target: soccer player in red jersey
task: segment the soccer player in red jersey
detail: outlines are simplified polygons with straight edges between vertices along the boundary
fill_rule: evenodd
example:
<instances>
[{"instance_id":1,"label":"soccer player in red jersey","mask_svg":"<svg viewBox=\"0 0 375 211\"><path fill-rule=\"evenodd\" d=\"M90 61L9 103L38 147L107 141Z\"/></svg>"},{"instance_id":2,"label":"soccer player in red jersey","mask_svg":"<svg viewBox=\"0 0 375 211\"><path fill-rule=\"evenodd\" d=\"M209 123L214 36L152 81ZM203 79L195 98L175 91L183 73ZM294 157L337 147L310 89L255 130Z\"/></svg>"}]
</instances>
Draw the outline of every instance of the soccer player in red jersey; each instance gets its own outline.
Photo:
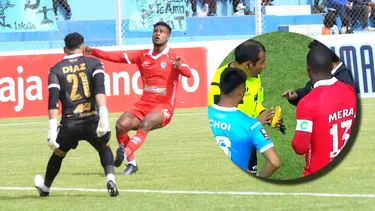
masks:
<instances>
[{"instance_id":1,"label":"soccer player in red jersey","mask_svg":"<svg viewBox=\"0 0 375 211\"><path fill-rule=\"evenodd\" d=\"M180 76L191 77L192 73L188 65L167 46L172 29L166 22L159 22L154 25L152 39L153 45L152 49L134 53L125 53L107 52L86 47L86 53L91 54L98 58L118 63L136 64L140 71L141 76L143 80L143 93L141 99L137 102L129 109L122 114L116 123L116 133L119 146L115 160L115 166L120 167L125 158L128 162L127 168L120 174L127 175L134 173L139 169L135 160L134 153L144 142L148 133L152 130L165 127L171 120L175 109L176 93ZM127 133L131 130L138 130L131 139Z\"/></svg>"},{"instance_id":2,"label":"soccer player in red jersey","mask_svg":"<svg viewBox=\"0 0 375 211\"><path fill-rule=\"evenodd\" d=\"M337 80L336 78L331 76L332 64L331 50L324 46L317 46L309 51L307 55L307 72L313 84L313 88L298 104L296 110L297 125L294 137L292 141L292 146L295 152L300 155L305 155L305 160L306 164L303 172L303 176L307 176L312 174L323 168L333 160L340 152L348 140L354 124L356 113L356 93L353 87Z\"/></svg>"}]
</instances>

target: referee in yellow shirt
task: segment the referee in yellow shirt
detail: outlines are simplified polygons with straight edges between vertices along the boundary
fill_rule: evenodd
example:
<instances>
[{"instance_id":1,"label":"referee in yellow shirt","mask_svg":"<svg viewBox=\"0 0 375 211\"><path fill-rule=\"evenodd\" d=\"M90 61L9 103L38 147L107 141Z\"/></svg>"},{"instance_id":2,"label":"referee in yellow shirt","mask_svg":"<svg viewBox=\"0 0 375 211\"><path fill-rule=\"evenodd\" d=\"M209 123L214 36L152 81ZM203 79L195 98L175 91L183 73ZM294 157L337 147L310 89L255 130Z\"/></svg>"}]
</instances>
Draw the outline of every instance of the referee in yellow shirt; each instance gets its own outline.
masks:
<instances>
[{"instance_id":1,"label":"referee in yellow shirt","mask_svg":"<svg viewBox=\"0 0 375 211\"><path fill-rule=\"evenodd\" d=\"M266 67L266 59L265 54L266 50L262 43L254 40L249 40L244 42L235 48L234 53L235 60L229 63L224 65L217 70L214 76L209 91L208 106L218 103L220 98L220 91L219 86L221 73L228 67L233 67L238 68L244 71L248 77L246 83L246 92L242 100L238 106L238 109L249 116L256 118L263 124L269 124L273 118L274 112L272 109L268 110L262 105L263 101L264 93L261 83L260 74ZM248 170L253 174L257 174L257 152L255 147L249 159L249 163Z\"/></svg>"}]
</instances>

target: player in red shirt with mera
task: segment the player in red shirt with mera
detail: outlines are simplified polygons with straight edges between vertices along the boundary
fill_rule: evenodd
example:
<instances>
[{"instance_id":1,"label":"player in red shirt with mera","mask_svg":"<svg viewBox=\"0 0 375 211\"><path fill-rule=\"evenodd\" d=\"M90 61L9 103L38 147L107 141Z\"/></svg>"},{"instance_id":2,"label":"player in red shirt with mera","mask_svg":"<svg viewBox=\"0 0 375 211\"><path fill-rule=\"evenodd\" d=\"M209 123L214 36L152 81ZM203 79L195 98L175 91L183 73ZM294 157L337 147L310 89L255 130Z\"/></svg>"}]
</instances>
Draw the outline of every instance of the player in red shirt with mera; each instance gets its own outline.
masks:
<instances>
[{"instance_id":1,"label":"player in red shirt with mera","mask_svg":"<svg viewBox=\"0 0 375 211\"><path fill-rule=\"evenodd\" d=\"M296 113L297 124L295 135L292 141L292 146L295 152L300 155L305 155L305 159L306 165L303 172L303 176L307 176L312 174L323 168L333 160L340 152L348 140L353 128L356 114L356 92L351 86L339 81L331 75L332 65L332 58L330 49L324 46L317 46L309 51L307 55L307 71L309 76L313 83L313 90L300 101L297 106Z\"/></svg>"},{"instance_id":2,"label":"player in red shirt with mera","mask_svg":"<svg viewBox=\"0 0 375 211\"><path fill-rule=\"evenodd\" d=\"M107 52L86 47L86 53L91 54L98 58L118 63L137 64L143 81L143 93L140 100L134 104L131 108L124 112L116 122L116 133L119 146L115 160L115 166L120 167L125 158L128 162L127 168L120 174L127 175L137 172L138 167L134 157L134 153L144 142L148 133L152 130L164 127L170 122L174 112L176 99L176 94L180 76L191 77L192 75L189 66L168 47L168 42L172 29L166 22L159 22L154 25L153 36L152 35L153 48L135 53L125 53ZM131 139L127 133L131 130L138 130Z\"/></svg>"}]
</instances>

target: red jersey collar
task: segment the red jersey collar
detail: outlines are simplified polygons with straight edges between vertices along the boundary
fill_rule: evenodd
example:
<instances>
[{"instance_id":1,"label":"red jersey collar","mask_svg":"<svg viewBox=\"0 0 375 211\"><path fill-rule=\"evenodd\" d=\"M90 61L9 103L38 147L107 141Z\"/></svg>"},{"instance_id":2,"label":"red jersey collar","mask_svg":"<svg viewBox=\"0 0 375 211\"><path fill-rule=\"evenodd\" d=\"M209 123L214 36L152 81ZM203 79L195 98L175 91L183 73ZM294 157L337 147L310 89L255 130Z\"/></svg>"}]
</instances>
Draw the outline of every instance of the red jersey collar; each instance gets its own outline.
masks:
<instances>
[{"instance_id":1,"label":"red jersey collar","mask_svg":"<svg viewBox=\"0 0 375 211\"><path fill-rule=\"evenodd\" d=\"M317 81L318 82L314 83L313 88L316 88L320 86L328 86L332 85L338 81L337 78L333 77L330 79L323 80Z\"/></svg>"},{"instance_id":2,"label":"red jersey collar","mask_svg":"<svg viewBox=\"0 0 375 211\"><path fill-rule=\"evenodd\" d=\"M148 51L148 55L154 59L156 59L163 55L168 54L170 49L170 48L168 45L162 52L155 56L153 56L154 47L153 47Z\"/></svg>"}]
</instances>

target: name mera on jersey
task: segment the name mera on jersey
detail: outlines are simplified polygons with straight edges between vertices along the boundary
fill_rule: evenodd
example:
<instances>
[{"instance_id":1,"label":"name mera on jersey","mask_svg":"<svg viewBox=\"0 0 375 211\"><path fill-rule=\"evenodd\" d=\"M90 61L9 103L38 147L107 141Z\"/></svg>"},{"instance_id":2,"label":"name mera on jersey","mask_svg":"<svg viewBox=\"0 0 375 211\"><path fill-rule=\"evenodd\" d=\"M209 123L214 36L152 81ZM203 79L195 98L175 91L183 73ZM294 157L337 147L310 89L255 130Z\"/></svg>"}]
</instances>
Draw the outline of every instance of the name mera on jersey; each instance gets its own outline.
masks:
<instances>
[{"instance_id":1,"label":"name mera on jersey","mask_svg":"<svg viewBox=\"0 0 375 211\"><path fill-rule=\"evenodd\" d=\"M209 119L210 125L210 127L217 128L217 129L230 131L231 129L231 124L229 124L225 122L223 122L216 120Z\"/></svg>"},{"instance_id":2,"label":"name mera on jersey","mask_svg":"<svg viewBox=\"0 0 375 211\"><path fill-rule=\"evenodd\" d=\"M330 122L335 121L348 117L354 116L355 119L355 117L354 108L350 108L348 109L344 109L336 112L329 115L329 117L328 121Z\"/></svg>"},{"instance_id":3,"label":"name mera on jersey","mask_svg":"<svg viewBox=\"0 0 375 211\"><path fill-rule=\"evenodd\" d=\"M350 109L345 109L332 113L328 115L328 122L330 123L334 121L335 121L349 117L351 117L355 118L356 114L354 112L354 108L348 108ZM296 130L298 131L302 131L312 133L313 125L313 121L309 120L301 119L297 119L297 123Z\"/></svg>"}]
</instances>

